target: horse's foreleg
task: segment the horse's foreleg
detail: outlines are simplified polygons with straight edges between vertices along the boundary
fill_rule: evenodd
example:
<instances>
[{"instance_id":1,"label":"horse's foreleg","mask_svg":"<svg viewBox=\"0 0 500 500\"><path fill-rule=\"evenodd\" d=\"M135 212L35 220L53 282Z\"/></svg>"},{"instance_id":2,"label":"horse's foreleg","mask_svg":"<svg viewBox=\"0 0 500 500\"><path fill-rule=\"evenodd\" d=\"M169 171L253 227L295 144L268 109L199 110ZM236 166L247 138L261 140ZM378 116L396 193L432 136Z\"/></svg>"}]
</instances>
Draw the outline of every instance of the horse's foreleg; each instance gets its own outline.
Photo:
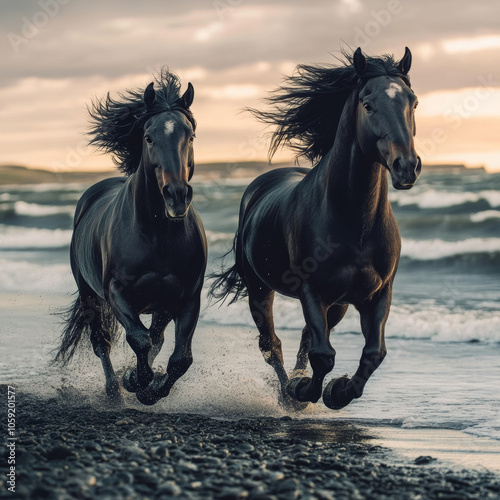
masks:
<instances>
[{"instance_id":1,"label":"horse's foreleg","mask_svg":"<svg viewBox=\"0 0 500 500\"><path fill-rule=\"evenodd\" d=\"M308 355L313 372L312 378L306 377L292 379L286 388L291 397L300 401L306 401L317 402L321 396L322 388L322 384L325 376L333 369L335 358L335 351L329 341L329 333L327 317L327 310L323 305L308 283L304 283L300 298L308 331L310 336L310 345Z\"/></svg>"},{"instance_id":2,"label":"horse's foreleg","mask_svg":"<svg viewBox=\"0 0 500 500\"><path fill-rule=\"evenodd\" d=\"M148 363L152 368L154 361L158 355L164 343L164 331L171 319L170 315L162 312L155 312L152 316L152 322L149 330L152 342L152 346L148 356ZM137 381L137 370L136 368L130 369L125 372L122 382L126 390L130 392L137 392L140 388Z\"/></svg>"},{"instance_id":3,"label":"horse's foreleg","mask_svg":"<svg viewBox=\"0 0 500 500\"><path fill-rule=\"evenodd\" d=\"M126 340L137 356L137 363L136 380L130 381L133 386L137 382L138 387L146 387L153 378L153 372L148 360L148 356L152 346L151 336L149 330L143 325L137 312L133 309L132 305L124 293L123 286L116 280L112 280L109 289L109 302L118 320L123 326L126 332Z\"/></svg>"},{"instance_id":4,"label":"horse's foreleg","mask_svg":"<svg viewBox=\"0 0 500 500\"><path fill-rule=\"evenodd\" d=\"M307 325L302 332L301 341L294 370L292 374L293 377L298 377L303 374L304 371L307 367L308 359L308 355L311 343L310 334ZM329 308L327 315L328 330L331 331L341 320L344 316L348 308L348 305L338 305L334 304Z\"/></svg>"},{"instance_id":5,"label":"horse's foreleg","mask_svg":"<svg viewBox=\"0 0 500 500\"><path fill-rule=\"evenodd\" d=\"M137 399L144 404L151 405L155 403L160 399L167 396L175 382L188 370L193 361L191 346L193 335L199 318L201 286L191 301L185 304L175 320L175 345L173 353L170 357L165 375L156 375L153 381L143 390L137 392Z\"/></svg>"},{"instance_id":6,"label":"horse's foreleg","mask_svg":"<svg viewBox=\"0 0 500 500\"><path fill-rule=\"evenodd\" d=\"M361 396L367 381L382 362L386 355L386 349L384 336L385 326L389 314L392 292L390 285L381 292L377 298L359 307L362 332L365 338L365 344L357 371L351 379L344 377L331 381L325 388L323 395L323 400L326 406L333 409L339 409L349 404L352 400Z\"/></svg>"}]
</instances>

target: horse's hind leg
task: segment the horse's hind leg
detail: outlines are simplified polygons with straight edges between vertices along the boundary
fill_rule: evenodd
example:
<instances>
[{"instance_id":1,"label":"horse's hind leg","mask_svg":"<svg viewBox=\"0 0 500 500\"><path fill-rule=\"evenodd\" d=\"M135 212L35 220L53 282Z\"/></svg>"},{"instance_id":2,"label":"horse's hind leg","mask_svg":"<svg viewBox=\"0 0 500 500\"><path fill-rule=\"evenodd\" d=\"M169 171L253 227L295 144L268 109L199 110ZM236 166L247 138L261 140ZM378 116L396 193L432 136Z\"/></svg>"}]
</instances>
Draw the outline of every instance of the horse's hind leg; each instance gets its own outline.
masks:
<instances>
[{"instance_id":1,"label":"horse's hind leg","mask_svg":"<svg viewBox=\"0 0 500 500\"><path fill-rule=\"evenodd\" d=\"M267 286L249 269L245 273L246 282L250 311L259 332L259 347L265 360L274 370L278 378L280 386L280 403L298 410L303 409L304 405L296 405L290 399L285 389L288 382L288 377L285 370L281 344L280 340L275 333L273 315L273 305L275 293L272 289Z\"/></svg>"},{"instance_id":2,"label":"horse's hind leg","mask_svg":"<svg viewBox=\"0 0 500 500\"><path fill-rule=\"evenodd\" d=\"M151 350L149 354L149 362L151 366L159 353L163 345L164 341L164 332L167 326L172 318L167 313L161 312L155 312L152 316L152 322L150 328L150 332L152 344Z\"/></svg>"},{"instance_id":3,"label":"horse's hind leg","mask_svg":"<svg viewBox=\"0 0 500 500\"><path fill-rule=\"evenodd\" d=\"M106 381L106 392L109 398L115 402L121 402L120 386L111 362L109 353L111 348L112 334L111 327L105 324L105 316L112 314L107 305L95 296L87 296L86 299L81 299L82 307L87 313L89 320L89 325L91 330L90 337L94 352L101 361L103 368Z\"/></svg>"},{"instance_id":4,"label":"horse's hind leg","mask_svg":"<svg viewBox=\"0 0 500 500\"><path fill-rule=\"evenodd\" d=\"M305 326L302 331L301 340L295 366L293 371L291 375L291 379L305 375L305 371L307 367L308 361L308 354L310 347L310 335L309 330L307 326Z\"/></svg>"},{"instance_id":5,"label":"horse's hind leg","mask_svg":"<svg viewBox=\"0 0 500 500\"><path fill-rule=\"evenodd\" d=\"M91 340L94 352L100 359L102 364L106 380L106 392L109 398L115 402L121 402L122 399L120 391L120 386L109 356L110 348L111 347L105 331L98 329L92 331L90 338Z\"/></svg>"}]
</instances>

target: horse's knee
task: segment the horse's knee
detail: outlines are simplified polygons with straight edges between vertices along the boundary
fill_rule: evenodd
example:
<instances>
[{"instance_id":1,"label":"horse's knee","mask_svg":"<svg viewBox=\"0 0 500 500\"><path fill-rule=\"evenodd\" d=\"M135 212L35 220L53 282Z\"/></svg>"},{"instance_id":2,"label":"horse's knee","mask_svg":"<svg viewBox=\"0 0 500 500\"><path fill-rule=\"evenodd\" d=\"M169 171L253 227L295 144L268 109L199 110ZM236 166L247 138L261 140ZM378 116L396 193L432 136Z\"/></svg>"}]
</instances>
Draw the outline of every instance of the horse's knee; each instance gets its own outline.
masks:
<instances>
[{"instance_id":1,"label":"horse's knee","mask_svg":"<svg viewBox=\"0 0 500 500\"><path fill-rule=\"evenodd\" d=\"M382 348L379 348L371 350L363 350L362 361L368 371L372 371L372 372L378 368L385 358L387 354L386 347Z\"/></svg>"},{"instance_id":2,"label":"horse's knee","mask_svg":"<svg viewBox=\"0 0 500 500\"><path fill-rule=\"evenodd\" d=\"M126 339L131 348L136 352L149 352L152 346L152 342L150 334L147 330L131 330L126 332Z\"/></svg>"},{"instance_id":3,"label":"horse's knee","mask_svg":"<svg viewBox=\"0 0 500 500\"><path fill-rule=\"evenodd\" d=\"M310 363L312 368L315 373L319 373L324 374L329 373L333 369L335 362L335 351L332 347L331 350L319 351L311 349L308 354Z\"/></svg>"},{"instance_id":4,"label":"horse's knee","mask_svg":"<svg viewBox=\"0 0 500 500\"><path fill-rule=\"evenodd\" d=\"M167 369L167 373L171 376L175 377L176 379L182 376L189 368L193 362L193 358L191 354L189 354L182 357L176 358L170 358Z\"/></svg>"}]
</instances>

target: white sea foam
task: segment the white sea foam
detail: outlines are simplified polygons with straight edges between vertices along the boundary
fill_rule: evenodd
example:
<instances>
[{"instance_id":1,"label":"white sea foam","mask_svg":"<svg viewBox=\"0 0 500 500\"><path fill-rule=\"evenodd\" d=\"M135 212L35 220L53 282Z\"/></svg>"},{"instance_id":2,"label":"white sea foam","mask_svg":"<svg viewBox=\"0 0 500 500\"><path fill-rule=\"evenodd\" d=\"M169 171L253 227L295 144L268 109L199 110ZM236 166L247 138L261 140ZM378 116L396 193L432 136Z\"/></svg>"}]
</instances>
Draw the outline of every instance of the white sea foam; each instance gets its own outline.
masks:
<instances>
[{"instance_id":1,"label":"white sea foam","mask_svg":"<svg viewBox=\"0 0 500 500\"><path fill-rule=\"evenodd\" d=\"M470 220L473 222L482 222L488 220L496 219L500 218L500 211L496 210L485 210L487 211L478 212L470 215Z\"/></svg>"},{"instance_id":2,"label":"white sea foam","mask_svg":"<svg viewBox=\"0 0 500 500\"><path fill-rule=\"evenodd\" d=\"M71 230L55 229L55 230L36 228L30 228L4 225L0 223L0 249L7 250L18 249L37 248L41 249L46 248L59 248L68 246L70 244L72 232Z\"/></svg>"},{"instance_id":3,"label":"white sea foam","mask_svg":"<svg viewBox=\"0 0 500 500\"><path fill-rule=\"evenodd\" d=\"M416 205L423 209L430 209L443 208L461 205L469 202L474 203L483 200L487 201L492 208L500 206L500 192L493 190L485 190L478 192L464 191L466 192L446 191L431 189L416 189L408 192L391 191L389 196L390 202L397 202L399 206Z\"/></svg>"},{"instance_id":4,"label":"white sea foam","mask_svg":"<svg viewBox=\"0 0 500 500\"><path fill-rule=\"evenodd\" d=\"M63 214L73 215L75 209L74 205L59 206L49 205L42 205L33 203L29 203L22 201L18 201L14 203L14 207L16 214L21 215L37 217L40 216L45 216Z\"/></svg>"},{"instance_id":5,"label":"white sea foam","mask_svg":"<svg viewBox=\"0 0 500 500\"><path fill-rule=\"evenodd\" d=\"M71 291L75 288L69 264L61 264L41 265L34 263L20 260L16 261L0 258L0 291L5 292L27 292L32 293L36 292L59 293L63 293Z\"/></svg>"},{"instance_id":6,"label":"white sea foam","mask_svg":"<svg viewBox=\"0 0 500 500\"><path fill-rule=\"evenodd\" d=\"M500 252L500 238L472 238L456 241L447 241L439 239L423 240L403 239L402 246L402 256L409 257L415 260L431 260L445 258L463 254L488 253Z\"/></svg>"},{"instance_id":7,"label":"white sea foam","mask_svg":"<svg viewBox=\"0 0 500 500\"><path fill-rule=\"evenodd\" d=\"M491 237L487 238L480 238L476 237L455 241L450 241L438 239L422 240L418 240L406 238L402 238L402 256L410 258L414 260L434 260L466 254L485 253L491 253L500 252L500 238ZM227 243L228 248L234 237L233 233L207 231L207 240L212 244ZM500 217L500 212L492 211L479 212L474 219L475 222L493 217Z\"/></svg>"},{"instance_id":8,"label":"white sea foam","mask_svg":"<svg viewBox=\"0 0 500 500\"><path fill-rule=\"evenodd\" d=\"M458 343L476 341L491 343L500 342L500 315L499 311L472 310L435 305L427 307L405 306L393 304L386 328L387 338L421 339L428 339L434 342L444 343L449 342ZM222 325L229 325L255 327L249 311L247 300L243 300L228 307L222 304L221 308L215 306L203 309L200 316L201 321ZM294 329L301 330L305 324L301 306L298 300L277 296L273 312L275 323L277 329ZM338 332L361 332L359 315L352 306L345 317L334 330Z\"/></svg>"}]
</instances>

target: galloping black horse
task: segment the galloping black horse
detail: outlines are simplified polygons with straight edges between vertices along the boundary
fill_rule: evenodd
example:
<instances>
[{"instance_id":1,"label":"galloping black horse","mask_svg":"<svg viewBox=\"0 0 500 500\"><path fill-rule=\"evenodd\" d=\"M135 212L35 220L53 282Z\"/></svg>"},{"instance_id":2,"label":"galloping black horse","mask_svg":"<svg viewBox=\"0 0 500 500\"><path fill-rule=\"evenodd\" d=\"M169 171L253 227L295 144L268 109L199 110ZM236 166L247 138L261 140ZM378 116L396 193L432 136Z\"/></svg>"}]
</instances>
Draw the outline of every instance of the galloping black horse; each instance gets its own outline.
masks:
<instances>
[{"instance_id":1,"label":"galloping black horse","mask_svg":"<svg viewBox=\"0 0 500 500\"><path fill-rule=\"evenodd\" d=\"M277 126L271 142L270 158L281 145L288 145L312 161L321 159L313 169L293 168L275 169L258 177L246 189L241 202L238 228L233 245L235 265L219 274L211 289L213 296L222 299L233 293L233 301L248 294L250 309L259 331L259 345L265 359L276 371L281 387L281 397L298 408L320 399L324 377L333 369L335 354L329 339L331 330L344 316L350 303L359 311L365 344L358 368L352 378L343 377L329 382L323 393L323 401L331 409L340 409L361 396L366 382L385 357L384 329L389 313L393 283L400 255L401 241L398 227L388 200L387 170L396 189L410 189L421 171L421 162L414 149L416 97L411 89L408 74L411 63L411 53L407 47L404 56L397 64L391 56L365 57L359 48L339 67L301 66L269 100L273 107L269 112L252 111L262 122ZM274 330L272 308L275 291L300 300L306 322L293 374L290 381L284 369L281 343ZM304 377L308 359L313 371L312 378Z\"/></svg>"},{"instance_id":2,"label":"galloping black horse","mask_svg":"<svg viewBox=\"0 0 500 500\"><path fill-rule=\"evenodd\" d=\"M193 192L189 183L194 171L193 143L196 124L190 108L195 93L190 82L184 95L180 95L180 81L176 75L164 70L157 79L157 90L153 81L144 91L136 90L95 102L90 110L93 125L91 143L114 155L117 167L128 176L109 178L94 185L83 194L77 205L70 253L72 271L78 287L78 296L70 309L57 358L68 362L83 335L89 335L95 353L101 360L106 379L106 393L112 398L120 400L119 384L108 354L119 329L116 319L125 328L127 341L137 356L137 368L126 372L123 382L126 389L137 393L137 398L145 404L152 404L168 394L175 381L184 374L192 363L191 342L199 314L200 298L207 258L206 238L201 220L191 203ZM173 319L175 323L175 348L164 375L154 374L151 367L163 344L165 327ZM141 313L152 313L151 327L147 329L139 318Z\"/></svg>"}]
</instances>

